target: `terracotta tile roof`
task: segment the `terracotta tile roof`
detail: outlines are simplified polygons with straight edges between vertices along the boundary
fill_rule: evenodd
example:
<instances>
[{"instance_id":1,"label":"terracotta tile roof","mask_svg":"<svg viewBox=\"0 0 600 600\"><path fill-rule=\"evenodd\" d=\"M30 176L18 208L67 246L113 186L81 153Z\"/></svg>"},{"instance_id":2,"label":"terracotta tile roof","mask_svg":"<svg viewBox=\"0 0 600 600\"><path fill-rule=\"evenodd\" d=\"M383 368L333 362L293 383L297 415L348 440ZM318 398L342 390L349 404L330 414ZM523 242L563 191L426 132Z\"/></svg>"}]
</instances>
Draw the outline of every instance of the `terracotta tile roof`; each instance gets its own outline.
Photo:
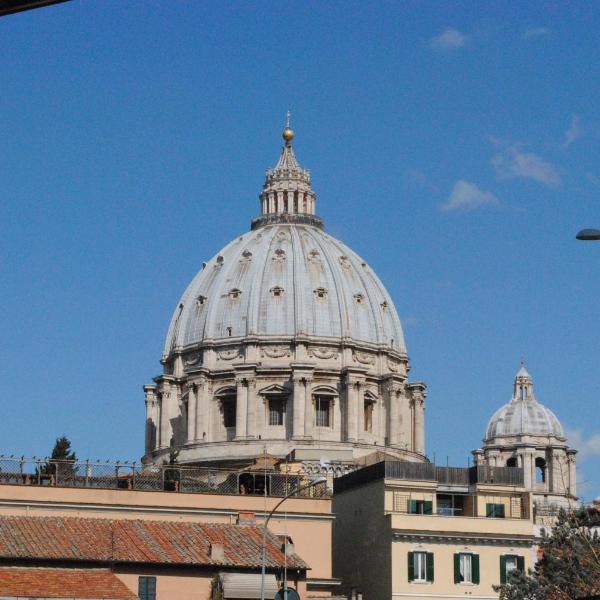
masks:
<instances>
[{"instance_id":1,"label":"terracotta tile roof","mask_svg":"<svg viewBox=\"0 0 600 600\"><path fill-rule=\"evenodd\" d=\"M137 600L137 595L112 573L105 569L64 569L42 568L0 567L0 596L5 597L47 598L131 600Z\"/></svg>"},{"instance_id":2,"label":"terracotta tile roof","mask_svg":"<svg viewBox=\"0 0 600 600\"><path fill-rule=\"evenodd\" d=\"M212 565L238 567L259 567L261 563L262 528L255 525L237 525L163 521L92 519L94 518L0 516L0 558L21 559L69 560L186 565ZM266 561L268 567L284 566L283 544L268 531ZM287 563L290 568L305 569L309 567L297 554L287 556ZM221 559L216 551L211 558L211 544L215 548L222 544L223 554Z\"/></svg>"}]
</instances>

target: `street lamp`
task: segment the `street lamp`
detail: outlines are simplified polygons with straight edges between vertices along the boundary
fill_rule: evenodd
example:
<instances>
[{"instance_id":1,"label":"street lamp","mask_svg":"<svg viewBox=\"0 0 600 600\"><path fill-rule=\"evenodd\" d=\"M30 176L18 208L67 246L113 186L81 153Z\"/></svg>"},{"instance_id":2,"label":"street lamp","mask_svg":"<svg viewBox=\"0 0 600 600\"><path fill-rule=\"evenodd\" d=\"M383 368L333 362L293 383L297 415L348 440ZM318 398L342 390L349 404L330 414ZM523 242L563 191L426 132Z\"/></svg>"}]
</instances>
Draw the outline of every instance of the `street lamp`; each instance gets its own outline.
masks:
<instances>
[{"instance_id":1,"label":"street lamp","mask_svg":"<svg viewBox=\"0 0 600 600\"><path fill-rule=\"evenodd\" d=\"M578 232L575 239L589 241L593 241L600 240L600 230L596 229L591 229L587 228L589 229L584 229Z\"/></svg>"},{"instance_id":2,"label":"street lamp","mask_svg":"<svg viewBox=\"0 0 600 600\"><path fill-rule=\"evenodd\" d=\"M270 512L264 522L263 527L262 547L261 570L261 600L265 600L265 585L266 563L266 540L268 523L281 504L291 497L298 494L300 492L327 481L326 477L322 476L314 479L308 483L292 491L279 501Z\"/></svg>"}]
</instances>

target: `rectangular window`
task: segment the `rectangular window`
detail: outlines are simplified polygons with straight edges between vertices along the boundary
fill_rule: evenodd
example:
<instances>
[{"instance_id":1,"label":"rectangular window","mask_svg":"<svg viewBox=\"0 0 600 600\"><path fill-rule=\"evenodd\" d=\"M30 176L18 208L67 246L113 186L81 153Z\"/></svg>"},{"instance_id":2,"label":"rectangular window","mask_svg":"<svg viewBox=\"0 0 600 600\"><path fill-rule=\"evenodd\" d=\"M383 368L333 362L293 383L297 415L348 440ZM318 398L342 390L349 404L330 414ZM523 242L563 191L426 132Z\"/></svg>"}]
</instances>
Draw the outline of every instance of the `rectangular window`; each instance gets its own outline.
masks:
<instances>
[{"instance_id":1,"label":"rectangular window","mask_svg":"<svg viewBox=\"0 0 600 600\"><path fill-rule=\"evenodd\" d=\"M434 578L434 568L433 553L422 551L408 552L408 580L412 582L433 582Z\"/></svg>"},{"instance_id":2,"label":"rectangular window","mask_svg":"<svg viewBox=\"0 0 600 600\"><path fill-rule=\"evenodd\" d=\"M225 428L235 428L236 424L236 398L235 397L231 398L223 398L222 402L223 424Z\"/></svg>"},{"instance_id":3,"label":"rectangular window","mask_svg":"<svg viewBox=\"0 0 600 600\"><path fill-rule=\"evenodd\" d=\"M365 400L364 405L364 431L371 433L373 424L373 415L374 403L371 401Z\"/></svg>"},{"instance_id":4,"label":"rectangular window","mask_svg":"<svg viewBox=\"0 0 600 600\"><path fill-rule=\"evenodd\" d=\"M486 517L495 518L505 518L505 508L504 504L490 503L486 503Z\"/></svg>"},{"instance_id":5,"label":"rectangular window","mask_svg":"<svg viewBox=\"0 0 600 600\"><path fill-rule=\"evenodd\" d=\"M524 557L516 555L504 555L500 557L500 581L502 585L508 582L510 572L516 570L523 572L525 571Z\"/></svg>"},{"instance_id":6,"label":"rectangular window","mask_svg":"<svg viewBox=\"0 0 600 600\"><path fill-rule=\"evenodd\" d=\"M409 500L409 514L424 514L428 515L432 514L432 501L418 500Z\"/></svg>"},{"instance_id":7,"label":"rectangular window","mask_svg":"<svg viewBox=\"0 0 600 600\"><path fill-rule=\"evenodd\" d=\"M281 426L284 424L285 400L278 398L269 399L269 426Z\"/></svg>"},{"instance_id":8,"label":"rectangular window","mask_svg":"<svg viewBox=\"0 0 600 600\"><path fill-rule=\"evenodd\" d=\"M156 600L156 577L140 576L138 580L138 592L139 600Z\"/></svg>"},{"instance_id":9,"label":"rectangular window","mask_svg":"<svg viewBox=\"0 0 600 600\"><path fill-rule=\"evenodd\" d=\"M454 555L454 583L466 583L479 584L479 556L471 553L459 553Z\"/></svg>"},{"instance_id":10,"label":"rectangular window","mask_svg":"<svg viewBox=\"0 0 600 600\"><path fill-rule=\"evenodd\" d=\"M332 401L329 397L320 396L316 395L315 398L315 408L316 426L321 427L332 427L331 411Z\"/></svg>"}]
</instances>

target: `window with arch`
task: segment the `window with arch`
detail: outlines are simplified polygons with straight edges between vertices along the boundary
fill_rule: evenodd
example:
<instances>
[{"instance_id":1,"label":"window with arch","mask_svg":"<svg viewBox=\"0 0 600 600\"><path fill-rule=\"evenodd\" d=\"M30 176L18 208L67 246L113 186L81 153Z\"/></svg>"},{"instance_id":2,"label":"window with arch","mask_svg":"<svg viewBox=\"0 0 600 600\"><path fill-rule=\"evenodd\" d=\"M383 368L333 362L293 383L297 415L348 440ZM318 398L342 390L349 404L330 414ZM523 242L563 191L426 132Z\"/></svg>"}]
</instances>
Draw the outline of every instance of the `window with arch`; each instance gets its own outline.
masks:
<instances>
[{"instance_id":1,"label":"window with arch","mask_svg":"<svg viewBox=\"0 0 600 600\"><path fill-rule=\"evenodd\" d=\"M535 459L535 465L536 483L542 483L540 484L546 483L546 474L547 466L546 462L544 458L539 457Z\"/></svg>"},{"instance_id":2,"label":"window with arch","mask_svg":"<svg viewBox=\"0 0 600 600\"><path fill-rule=\"evenodd\" d=\"M507 460L506 465L508 467L516 467L518 466L516 457L511 457Z\"/></svg>"}]
</instances>

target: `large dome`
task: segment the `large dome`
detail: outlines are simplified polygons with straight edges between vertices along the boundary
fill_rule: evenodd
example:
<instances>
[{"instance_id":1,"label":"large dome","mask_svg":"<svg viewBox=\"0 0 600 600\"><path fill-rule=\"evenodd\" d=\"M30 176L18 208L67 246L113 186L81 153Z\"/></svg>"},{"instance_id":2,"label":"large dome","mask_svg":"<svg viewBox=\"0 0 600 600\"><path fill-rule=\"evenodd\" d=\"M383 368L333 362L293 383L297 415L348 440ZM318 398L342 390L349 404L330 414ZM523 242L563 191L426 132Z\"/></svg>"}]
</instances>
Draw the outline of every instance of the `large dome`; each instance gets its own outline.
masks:
<instances>
[{"instance_id":1,"label":"large dome","mask_svg":"<svg viewBox=\"0 0 600 600\"><path fill-rule=\"evenodd\" d=\"M313 336L330 339L366 342L377 347L387 347L403 353L405 349L402 328L391 298L373 270L347 246L314 226L298 224L276 224L264 226L238 237L207 262L188 287L178 304L171 322L164 351L165 356L190 346L210 341L251 336L263 337L278 336Z\"/></svg>"},{"instance_id":2,"label":"large dome","mask_svg":"<svg viewBox=\"0 0 600 600\"><path fill-rule=\"evenodd\" d=\"M533 393L533 383L530 375L522 365L516 376L513 397L511 401L500 408L491 418L487 426L484 440L491 440L498 437L531 435L536 436L552 436L560 438L565 438L562 426L555 414L548 408L537 401Z\"/></svg>"},{"instance_id":3,"label":"large dome","mask_svg":"<svg viewBox=\"0 0 600 600\"><path fill-rule=\"evenodd\" d=\"M268 170L260 197L260 215L252 221L250 231L239 236L203 265L180 299L171 320L162 357L164 372L146 387L146 462L163 462L176 450L179 462L245 466L266 452L280 459L302 461L305 468L322 469L324 464L349 466L355 460L380 451L404 460L424 461L424 420L425 384L408 381L409 366L401 324L391 298L371 267L345 244L325 233L323 222L315 213L316 201L309 172L298 164L292 146L293 133L288 126L283 132L284 144L277 166Z\"/></svg>"}]
</instances>

